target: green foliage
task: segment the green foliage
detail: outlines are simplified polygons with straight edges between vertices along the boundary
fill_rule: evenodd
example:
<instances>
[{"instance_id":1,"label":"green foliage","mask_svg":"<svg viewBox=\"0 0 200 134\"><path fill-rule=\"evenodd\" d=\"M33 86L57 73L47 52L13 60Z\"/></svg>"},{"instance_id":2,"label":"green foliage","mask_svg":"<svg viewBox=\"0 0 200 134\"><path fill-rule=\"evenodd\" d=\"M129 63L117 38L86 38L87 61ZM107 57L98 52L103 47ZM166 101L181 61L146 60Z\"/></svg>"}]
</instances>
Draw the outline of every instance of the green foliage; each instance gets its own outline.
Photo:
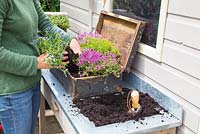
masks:
<instances>
[{"instance_id":1,"label":"green foliage","mask_svg":"<svg viewBox=\"0 0 200 134\"><path fill-rule=\"evenodd\" d=\"M60 0L40 0L41 5L43 10L45 11L52 12L56 12L60 11Z\"/></svg>"},{"instance_id":2,"label":"green foliage","mask_svg":"<svg viewBox=\"0 0 200 134\"><path fill-rule=\"evenodd\" d=\"M69 20L67 16L63 15L50 15L49 17L52 22L65 31L69 28Z\"/></svg>"},{"instance_id":3,"label":"green foliage","mask_svg":"<svg viewBox=\"0 0 200 134\"><path fill-rule=\"evenodd\" d=\"M82 76L95 76L100 75L107 76L111 74L112 74L117 77L120 77L120 69L121 71L120 65L117 58L116 59L116 55L109 52L104 53L106 54L101 54L101 53L96 51L92 49L86 49L88 50L83 50L82 54L79 57L77 65L78 65L81 72Z\"/></svg>"},{"instance_id":4,"label":"green foliage","mask_svg":"<svg viewBox=\"0 0 200 134\"><path fill-rule=\"evenodd\" d=\"M63 55L63 51L65 51L68 45L67 44L63 42L62 35L58 32L54 34L51 34L47 32L46 35L46 37L42 37L38 38L37 42L38 48L39 48L41 53L47 53L48 55L48 56L45 61L45 62L50 64L53 67L65 67L67 65L62 59Z\"/></svg>"},{"instance_id":5,"label":"green foliage","mask_svg":"<svg viewBox=\"0 0 200 134\"><path fill-rule=\"evenodd\" d=\"M106 52L110 52L116 55L119 55L120 54L118 50L114 44L110 41L106 39L102 38L104 39L99 38L87 37L85 37L84 40L87 40L86 43L81 43L81 48L86 49L92 49L96 51L99 51L100 53L105 54Z\"/></svg>"}]
</instances>

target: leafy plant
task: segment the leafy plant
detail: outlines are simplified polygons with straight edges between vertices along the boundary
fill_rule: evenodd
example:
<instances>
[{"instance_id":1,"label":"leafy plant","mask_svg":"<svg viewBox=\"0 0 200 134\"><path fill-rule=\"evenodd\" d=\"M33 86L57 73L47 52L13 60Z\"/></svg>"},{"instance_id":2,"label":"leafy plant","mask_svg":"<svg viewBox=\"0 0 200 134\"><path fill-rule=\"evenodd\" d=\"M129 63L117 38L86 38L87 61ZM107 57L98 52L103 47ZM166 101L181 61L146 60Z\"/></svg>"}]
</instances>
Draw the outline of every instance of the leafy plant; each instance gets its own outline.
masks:
<instances>
[{"instance_id":1,"label":"leafy plant","mask_svg":"<svg viewBox=\"0 0 200 134\"><path fill-rule=\"evenodd\" d=\"M46 11L52 12L56 12L60 11L60 0L40 0L41 5L43 10Z\"/></svg>"},{"instance_id":2,"label":"leafy plant","mask_svg":"<svg viewBox=\"0 0 200 134\"><path fill-rule=\"evenodd\" d=\"M102 37L103 36L97 33L84 33L82 34L81 34L77 37L80 43L81 47L81 48L86 49L94 49L92 50L98 51L103 54L107 53L105 52L110 52L116 55L119 55L119 52L115 45L110 41Z\"/></svg>"},{"instance_id":3,"label":"leafy plant","mask_svg":"<svg viewBox=\"0 0 200 134\"><path fill-rule=\"evenodd\" d=\"M63 15L49 15L50 20L59 27L65 31L69 28L69 20L67 16Z\"/></svg>"},{"instance_id":4,"label":"leafy plant","mask_svg":"<svg viewBox=\"0 0 200 134\"><path fill-rule=\"evenodd\" d=\"M101 53L96 51L92 49L87 49L83 51L83 52L78 59L77 67L78 65L80 70L83 76L93 76L100 75L109 76L107 75L112 74L116 76L116 77L120 77L120 71L121 69L117 59L116 55L113 54L109 52L104 53L106 54L101 54Z\"/></svg>"},{"instance_id":5,"label":"leafy plant","mask_svg":"<svg viewBox=\"0 0 200 134\"><path fill-rule=\"evenodd\" d=\"M62 71L64 71L67 64L62 60L63 55L63 51L67 49L68 43L67 45L64 41L63 43L63 38L60 32L59 32L52 34L48 32L47 31L45 37L40 37L37 39L37 43L38 47L39 48L41 53L47 53L48 55L48 56L45 61L45 62L50 64L53 67L61 68Z\"/></svg>"},{"instance_id":6,"label":"leafy plant","mask_svg":"<svg viewBox=\"0 0 200 134\"><path fill-rule=\"evenodd\" d=\"M96 38L100 38L100 39L104 37L100 34L96 33L93 33L89 32L91 33L84 32L80 34L77 36L77 38L81 44L86 43L87 43L87 39L89 39L91 37Z\"/></svg>"},{"instance_id":7,"label":"leafy plant","mask_svg":"<svg viewBox=\"0 0 200 134\"><path fill-rule=\"evenodd\" d=\"M83 50L82 54L81 54L77 60L77 64L76 64L79 68L80 72L79 73L83 76L93 76L102 75L107 76L111 74L115 75L116 77L120 77L120 72L121 68L119 62L119 56L120 54L116 46L110 41L104 38L103 37L103 36L97 33L81 33L83 34L79 34L77 38L80 43L81 47Z\"/></svg>"}]
</instances>

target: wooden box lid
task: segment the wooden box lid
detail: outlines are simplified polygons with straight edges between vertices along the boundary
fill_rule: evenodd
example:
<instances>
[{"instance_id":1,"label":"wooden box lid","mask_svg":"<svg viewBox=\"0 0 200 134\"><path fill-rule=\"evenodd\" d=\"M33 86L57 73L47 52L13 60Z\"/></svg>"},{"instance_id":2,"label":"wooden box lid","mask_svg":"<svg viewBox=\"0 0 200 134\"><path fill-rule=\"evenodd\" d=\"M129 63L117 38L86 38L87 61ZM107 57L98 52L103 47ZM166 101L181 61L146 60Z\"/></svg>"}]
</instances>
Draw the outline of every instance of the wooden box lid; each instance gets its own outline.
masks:
<instances>
[{"instance_id":1,"label":"wooden box lid","mask_svg":"<svg viewBox=\"0 0 200 134\"><path fill-rule=\"evenodd\" d=\"M100 15L98 23L96 29L97 32L101 34L101 35L114 43L116 43L115 44L119 50L121 55L120 62L120 63L124 69L129 70L130 70L130 68L133 63L133 59L136 53L137 47L141 39L144 28L145 23L141 21L130 18L112 13L110 12L102 11Z\"/></svg>"}]
</instances>

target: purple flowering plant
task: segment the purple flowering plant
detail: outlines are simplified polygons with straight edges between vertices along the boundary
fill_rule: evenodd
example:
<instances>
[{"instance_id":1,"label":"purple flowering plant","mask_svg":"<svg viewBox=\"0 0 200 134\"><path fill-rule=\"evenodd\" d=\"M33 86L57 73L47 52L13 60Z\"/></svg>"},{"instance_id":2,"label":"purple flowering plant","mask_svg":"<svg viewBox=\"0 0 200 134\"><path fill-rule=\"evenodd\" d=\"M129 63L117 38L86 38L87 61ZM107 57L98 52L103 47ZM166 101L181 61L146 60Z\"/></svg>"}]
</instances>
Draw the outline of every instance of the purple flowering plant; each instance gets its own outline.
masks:
<instances>
[{"instance_id":1,"label":"purple flowering plant","mask_svg":"<svg viewBox=\"0 0 200 134\"><path fill-rule=\"evenodd\" d=\"M77 38L81 45L82 44L84 43L84 44L88 42L91 37L94 38L100 38L100 39L104 37L102 35L98 33L94 33L90 32L91 33L84 32L80 34L77 36Z\"/></svg>"},{"instance_id":2,"label":"purple flowering plant","mask_svg":"<svg viewBox=\"0 0 200 134\"><path fill-rule=\"evenodd\" d=\"M81 33L83 34L79 34L77 38L79 41L82 49L83 49L82 53L79 57L76 65L79 67L79 73L83 76L95 76L100 75L107 76L111 74L112 74L117 77L120 77L121 68L119 63L119 59L120 55L118 50L113 43L106 39L101 35L97 33Z\"/></svg>"},{"instance_id":3,"label":"purple flowering plant","mask_svg":"<svg viewBox=\"0 0 200 134\"><path fill-rule=\"evenodd\" d=\"M78 61L77 66L79 66L80 71L83 76L93 76L100 75L109 76L107 75L112 74L116 76L116 77L120 77L120 73L121 69L117 57L116 59L116 55L109 52L105 53L106 54L102 54L99 52L95 51L92 49L85 49L79 57Z\"/></svg>"}]
</instances>

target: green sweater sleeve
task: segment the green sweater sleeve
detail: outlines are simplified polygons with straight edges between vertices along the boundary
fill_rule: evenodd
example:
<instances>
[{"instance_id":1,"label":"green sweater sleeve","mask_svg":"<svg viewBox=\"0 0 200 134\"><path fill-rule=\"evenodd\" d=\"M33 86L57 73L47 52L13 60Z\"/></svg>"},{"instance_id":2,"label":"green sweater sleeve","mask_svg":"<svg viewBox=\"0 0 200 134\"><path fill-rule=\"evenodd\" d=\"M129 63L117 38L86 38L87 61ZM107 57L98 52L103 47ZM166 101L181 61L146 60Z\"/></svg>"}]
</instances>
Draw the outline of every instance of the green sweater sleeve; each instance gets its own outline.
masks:
<instances>
[{"instance_id":1,"label":"green sweater sleeve","mask_svg":"<svg viewBox=\"0 0 200 134\"><path fill-rule=\"evenodd\" d=\"M44 13L38 0L34 0L35 7L39 18L39 24L38 22L39 27L38 25L40 31L43 33L45 33L47 31L51 33L60 32L62 35L64 41L65 41L68 45L73 37L72 35L64 31L51 22L48 16Z\"/></svg>"},{"instance_id":2,"label":"green sweater sleeve","mask_svg":"<svg viewBox=\"0 0 200 134\"><path fill-rule=\"evenodd\" d=\"M17 53L12 52L8 50L5 48L4 47L2 43L2 36L4 20L6 18L6 14L9 8L9 5L7 0L0 0L0 36L0 70L6 72L18 75L27 76L31 76L36 75L37 71L37 57L33 56L22 55Z\"/></svg>"}]
</instances>

